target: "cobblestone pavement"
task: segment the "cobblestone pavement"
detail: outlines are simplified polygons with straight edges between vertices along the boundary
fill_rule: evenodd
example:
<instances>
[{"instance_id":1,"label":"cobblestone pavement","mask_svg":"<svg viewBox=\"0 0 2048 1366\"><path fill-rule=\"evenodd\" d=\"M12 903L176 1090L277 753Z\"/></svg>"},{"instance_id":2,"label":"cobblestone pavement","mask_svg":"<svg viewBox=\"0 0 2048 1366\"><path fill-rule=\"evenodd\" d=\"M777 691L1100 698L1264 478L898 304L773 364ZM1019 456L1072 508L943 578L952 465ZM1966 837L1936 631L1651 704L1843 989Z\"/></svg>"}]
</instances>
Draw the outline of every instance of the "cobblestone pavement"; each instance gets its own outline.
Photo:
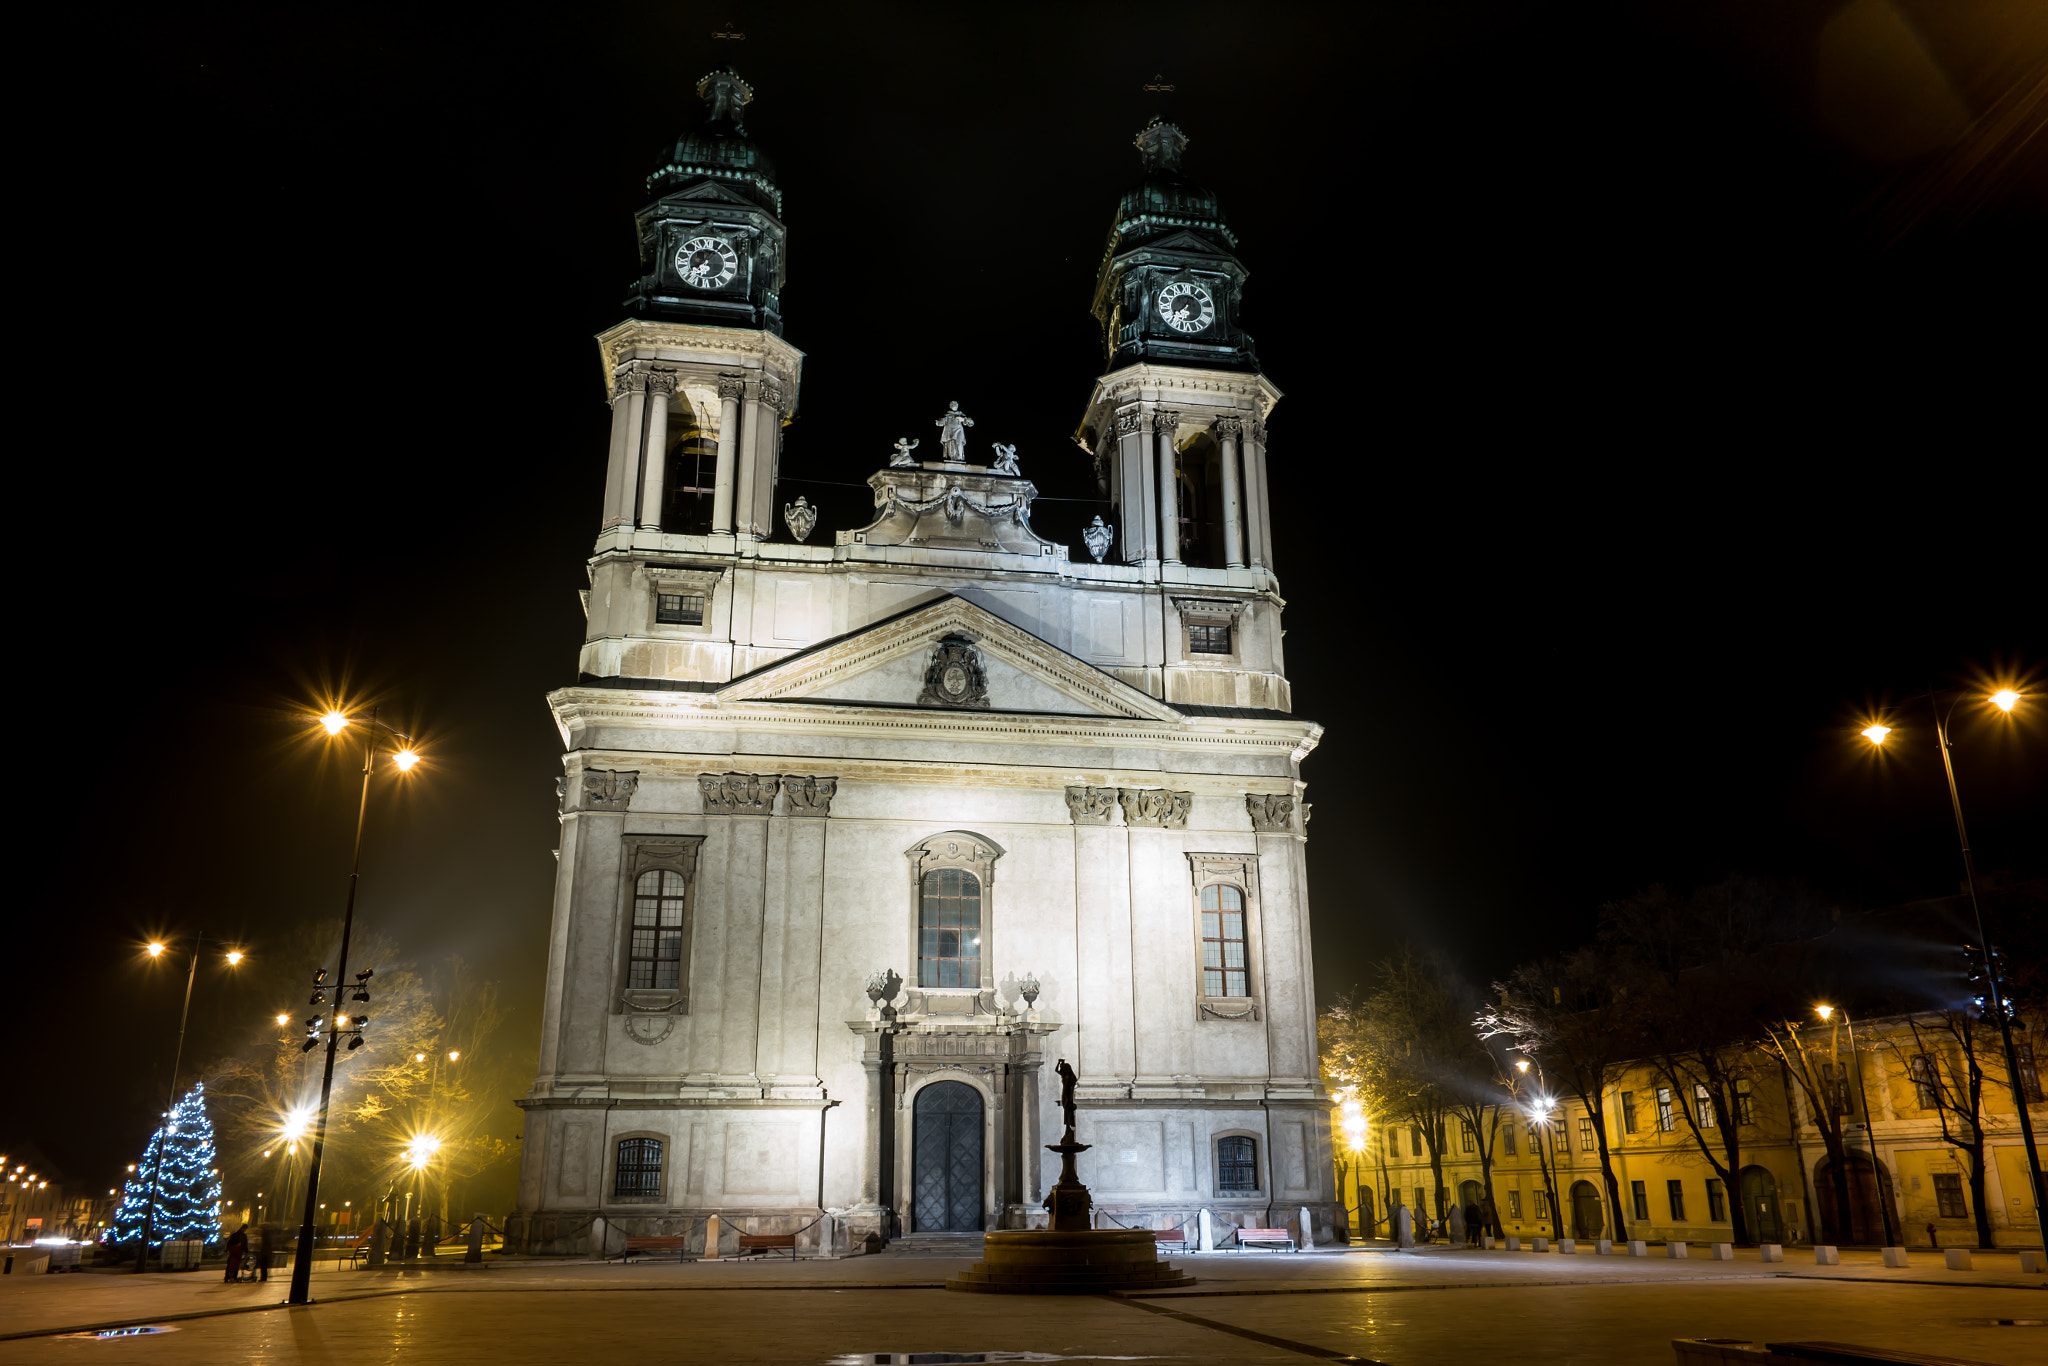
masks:
<instances>
[{"instance_id":1,"label":"cobblestone pavement","mask_svg":"<svg viewBox=\"0 0 2048 1366\"><path fill-rule=\"evenodd\" d=\"M595 1360L816 1363L888 1360L891 1354L986 1353L988 1360L1271 1362L1346 1359L1433 1366L1477 1354L1516 1362L1670 1362L1673 1336L1851 1341L2017 1366L2048 1365L2048 1327L1998 1326L1995 1319L2048 1320L2048 1278L2019 1276L2016 1258L1980 1256L1974 1273L1945 1273L1937 1264L1891 1272L1851 1255L1838 1267L1618 1259L1448 1252L1429 1255L1202 1256L1178 1258L1201 1279L1194 1290L1125 1301L960 1295L936 1287L964 1262L885 1255L834 1262L678 1264L500 1263L485 1272L326 1272L315 1281L315 1307L275 1309L285 1285L230 1286L205 1275L79 1275L0 1280L0 1335L100 1324L151 1322L171 1330L106 1342L34 1335L4 1342L0 1357L11 1364L135 1357L163 1363L552 1363L567 1352Z\"/></svg>"}]
</instances>

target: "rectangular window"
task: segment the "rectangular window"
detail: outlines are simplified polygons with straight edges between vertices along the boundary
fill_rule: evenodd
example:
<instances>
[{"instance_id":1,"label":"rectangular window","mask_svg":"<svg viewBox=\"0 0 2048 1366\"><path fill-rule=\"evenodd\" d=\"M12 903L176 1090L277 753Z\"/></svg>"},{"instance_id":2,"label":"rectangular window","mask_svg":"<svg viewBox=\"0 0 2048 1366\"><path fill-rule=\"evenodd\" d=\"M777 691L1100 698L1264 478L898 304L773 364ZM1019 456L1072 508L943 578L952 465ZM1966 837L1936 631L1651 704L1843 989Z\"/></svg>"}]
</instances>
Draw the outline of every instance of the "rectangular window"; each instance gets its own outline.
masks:
<instances>
[{"instance_id":1,"label":"rectangular window","mask_svg":"<svg viewBox=\"0 0 2048 1366\"><path fill-rule=\"evenodd\" d=\"M661 593L657 595L656 621L663 624L702 625L704 621L705 597L701 595Z\"/></svg>"},{"instance_id":2,"label":"rectangular window","mask_svg":"<svg viewBox=\"0 0 2048 1366\"><path fill-rule=\"evenodd\" d=\"M1596 1145L1593 1121L1589 1115L1581 1115L1578 1119L1579 1145L1582 1152L1596 1152Z\"/></svg>"},{"instance_id":3,"label":"rectangular window","mask_svg":"<svg viewBox=\"0 0 2048 1366\"><path fill-rule=\"evenodd\" d=\"M618 1198L650 1199L659 1197L662 1144L660 1140L648 1138L632 1138L619 1141L616 1152L614 1196Z\"/></svg>"},{"instance_id":4,"label":"rectangular window","mask_svg":"<svg viewBox=\"0 0 2048 1366\"><path fill-rule=\"evenodd\" d=\"M1505 1147L1505 1154L1510 1157L1518 1155L1517 1146L1517 1126L1511 1122L1502 1126L1502 1135Z\"/></svg>"},{"instance_id":5,"label":"rectangular window","mask_svg":"<svg viewBox=\"0 0 2048 1366\"><path fill-rule=\"evenodd\" d=\"M1200 895L1203 965L1203 995L1210 997L1249 997L1247 964L1244 896L1239 888L1227 885L1212 885L1202 888Z\"/></svg>"},{"instance_id":6,"label":"rectangular window","mask_svg":"<svg viewBox=\"0 0 2048 1366\"><path fill-rule=\"evenodd\" d=\"M1428 1218L1428 1208L1425 1188L1414 1188L1415 1208L1417 1217L1421 1219Z\"/></svg>"},{"instance_id":7,"label":"rectangular window","mask_svg":"<svg viewBox=\"0 0 2048 1366\"><path fill-rule=\"evenodd\" d=\"M1964 1196L1961 1174L1953 1173L1936 1173L1933 1178L1937 1200L1939 1218L1967 1218L1968 1214Z\"/></svg>"},{"instance_id":8,"label":"rectangular window","mask_svg":"<svg viewBox=\"0 0 2048 1366\"><path fill-rule=\"evenodd\" d=\"M1637 1131L1635 1096L1634 1092L1622 1092L1620 1097L1622 1114L1623 1133L1634 1135Z\"/></svg>"},{"instance_id":9,"label":"rectangular window","mask_svg":"<svg viewBox=\"0 0 2048 1366\"><path fill-rule=\"evenodd\" d=\"M631 931L628 985L630 989L674 990L679 988L686 882L679 872L652 869L637 878Z\"/></svg>"},{"instance_id":10,"label":"rectangular window","mask_svg":"<svg viewBox=\"0 0 2048 1366\"><path fill-rule=\"evenodd\" d=\"M1837 1067L1832 1061L1820 1064L1822 1091L1833 1113L1839 1115L1854 1115L1854 1109L1847 1069Z\"/></svg>"},{"instance_id":11,"label":"rectangular window","mask_svg":"<svg viewBox=\"0 0 2048 1366\"><path fill-rule=\"evenodd\" d=\"M1522 1218L1521 1191L1512 1189L1506 1192L1508 1204L1509 1217L1518 1221Z\"/></svg>"},{"instance_id":12,"label":"rectangular window","mask_svg":"<svg viewBox=\"0 0 2048 1366\"><path fill-rule=\"evenodd\" d=\"M1469 1154L1477 1152L1476 1134L1469 1124L1461 1123L1462 1133L1461 1139L1462 1151Z\"/></svg>"},{"instance_id":13,"label":"rectangular window","mask_svg":"<svg viewBox=\"0 0 2048 1366\"><path fill-rule=\"evenodd\" d=\"M1532 1156L1540 1159L1543 1155L1540 1132L1536 1124L1532 1123L1528 1127L1527 1134Z\"/></svg>"},{"instance_id":14,"label":"rectangular window","mask_svg":"<svg viewBox=\"0 0 2048 1366\"><path fill-rule=\"evenodd\" d=\"M1218 1190L1222 1193L1247 1193L1258 1190L1255 1141L1250 1137L1228 1136L1218 1140Z\"/></svg>"},{"instance_id":15,"label":"rectangular window","mask_svg":"<svg viewBox=\"0 0 2048 1366\"><path fill-rule=\"evenodd\" d=\"M936 869L924 875L919 919L920 947L919 982L920 987L979 987L981 982L981 885L975 874L957 869Z\"/></svg>"},{"instance_id":16,"label":"rectangular window","mask_svg":"<svg viewBox=\"0 0 2048 1366\"><path fill-rule=\"evenodd\" d=\"M1715 1106L1712 1094L1705 1085L1695 1084L1695 1100L1698 1126L1703 1129L1716 1127Z\"/></svg>"},{"instance_id":17,"label":"rectangular window","mask_svg":"<svg viewBox=\"0 0 2048 1366\"><path fill-rule=\"evenodd\" d=\"M1411 1156L1420 1157L1423 1153L1423 1140L1420 1126L1410 1125L1410 1138Z\"/></svg>"},{"instance_id":18,"label":"rectangular window","mask_svg":"<svg viewBox=\"0 0 2048 1366\"><path fill-rule=\"evenodd\" d=\"M1738 1125L1756 1125L1755 1099L1750 1081L1746 1079L1738 1079L1734 1084Z\"/></svg>"},{"instance_id":19,"label":"rectangular window","mask_svg":"<svg viewBox=\"0 0 2048 1366\"><path fill-rule=\"evenodd\" d=\"M1665 1132L1673 1131L1675 1127L1675 1116L1672 1092L1669 1087L1659 1087L1656 1091L1659 1130Z\"/></svg>"},{"instance_id":20,"label":"rectangular window","mask_svg":"<svg viewBox=\"0 0 2048 1366\"><path fill-rule=\"evenodd\" d=\"M1667 1196L1670 1212L1670 1218L1675 1222L1682 1222L1686 1219L1682 1181L1677 1179L1667 1180Z\"/></svg>"},{"instance_id":21,"label":"rectangular window","mask_svg":"<svg viewBox=\"0 0 2048 1366\"><path fill-rule=\"evenodd\" d=\"M1636 1180L1631 1182L1631 1193L1634 1219L1645 1222L1650 1218L1645 1180Z\"/></svg>"},{"instance_id":22,"label":"rectangular window","mask_svg":"<svg viewBox=\"0 0 2048 1366\"><path fill-rule=\"evenodd\" d=\"M1190 653L1215 654L1232 654L1231 639L1231 625L1192 625L1188 627Z\"/></svg>"},{"instance_id":23,"label":"rectangular window","mask_svg":"<svg viewBox=\"0 0 2048 1366\"><path fill-rule=\"evenodd\" d=\"M1728 1222L1724 1184L1718 1179L1707 1179L1706 1189L1709 1211L1709 1219L1713 1222Z\"/></svg>"},{"instance_id":24,"label":"rectangular window","mask_svg":"<svg viewBox=\"0 0 2048 1366\"><path fill-rule=\"evenodd\" d=\"M1909 1066L1916 1093L1918 1107L1925 1110L1938 1108L1939 1100L1936 1086L1934 1061L1928 1054L1913 1054L1909 1059Z\"/></svg>"},{"instance_id":25,"label":"rectangular window","mask_svg":"<svg viewBox=\"0 0 2048 1366\"><path fill-rule=\"evenodd\" d=\"M2032 1042L2013 1039L2013 1046L2021 1087L2029 1104L2039 1104L2044 1100L2038 1065L2036 1061Z\"/></svg>"}]
</instances>

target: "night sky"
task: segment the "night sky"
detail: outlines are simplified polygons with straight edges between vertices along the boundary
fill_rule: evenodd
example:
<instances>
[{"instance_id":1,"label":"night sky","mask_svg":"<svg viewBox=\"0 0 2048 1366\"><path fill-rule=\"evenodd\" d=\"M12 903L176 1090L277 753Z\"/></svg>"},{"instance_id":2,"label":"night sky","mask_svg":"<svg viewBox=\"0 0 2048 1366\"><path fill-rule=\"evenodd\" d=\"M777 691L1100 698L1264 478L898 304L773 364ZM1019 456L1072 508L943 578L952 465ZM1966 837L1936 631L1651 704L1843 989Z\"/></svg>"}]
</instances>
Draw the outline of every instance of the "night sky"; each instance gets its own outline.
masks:
<instances>
[{"instance_id":1,"label":"night sky","mask_svg":"<svg viewBox=\"0 0 2048 1366\"><path fill-rule=\"evenodd\" d=\"M149 935L207 927L252 952L235 977L202 966L184 1075L256 1037L306 996L293 935L341 913L357 780L306 732L306 706L345 693L423 736L430 763L374 793L359 921L424 966L458 954L504 985L514 1013L487 1060L507 1137L535 1063L560 753L543 694L574 679L583 565L597 527L609 418L595 346L637 271L631 216L662 148L701 117L694 81L729 60L757 89L747 128L777 164L791 240L785 335L808 356L780 494L823 504L818 540L869 520L863 479L956 398L1041 487L1036 529L1077 543L1094 483L1070 437L1102 359L1088 300L1116 197L1140 175L1131 137L1157 111L1187 130L1189 174L1218 190L1251 272L1243 319L1284 398L1270 423L1276 530L1296 709L1328 727L1307 766L1318 989L1327 1000L1405 938L1446 948L1481 981L1586 934L1599 903L1644 886L1756 872L1865 907L1953 891L1961 868L1919 690L1998 676L2046 689L2039 273L2048 207L2048 135L2024 152L2003 113L2048 60L2048 18L2025 5L1862 1L1782 4L929 7L667 5L552 13L92 11L40 51L47 96L19 131L17 341L25 357L14 554L32 629L11 687L23 725L26 894L9 918L16 1010L8 1123L78 1176L132 1162L163 1099L184 970L138 956ZM1956 760L1982 868L2047 872L2048 695L2006 721L1965 711ZM1900 730L1881 764L1854 737L1864 711L1891 702Z\"/></svg>"}]
</instances>

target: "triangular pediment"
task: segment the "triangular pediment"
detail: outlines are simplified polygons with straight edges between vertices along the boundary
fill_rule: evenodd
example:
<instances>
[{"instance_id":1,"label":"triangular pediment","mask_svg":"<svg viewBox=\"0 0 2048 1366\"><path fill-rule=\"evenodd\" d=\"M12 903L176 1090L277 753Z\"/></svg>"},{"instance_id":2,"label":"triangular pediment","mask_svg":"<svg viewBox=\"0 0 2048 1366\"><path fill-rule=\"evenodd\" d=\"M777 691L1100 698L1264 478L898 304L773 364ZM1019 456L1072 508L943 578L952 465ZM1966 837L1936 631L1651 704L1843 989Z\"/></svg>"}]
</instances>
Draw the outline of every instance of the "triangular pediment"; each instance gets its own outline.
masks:
<instances>
[{"instance_id":1,"label":"triangular pediment","mask_svg":"<svg viewBox=\"0 0 2048 1366\"><path fill-rule=\"evenodd\" d=\"M1171 721L1184 719L1175 709L973 603L948 595L738 678L716 691L718 701L804 701L841 705L918 706L926 694L934 659L964 641L982 674L977 691L986 690L986 706L956 707L961 711L1046 713Z\"/></svg>"}]
</instances>

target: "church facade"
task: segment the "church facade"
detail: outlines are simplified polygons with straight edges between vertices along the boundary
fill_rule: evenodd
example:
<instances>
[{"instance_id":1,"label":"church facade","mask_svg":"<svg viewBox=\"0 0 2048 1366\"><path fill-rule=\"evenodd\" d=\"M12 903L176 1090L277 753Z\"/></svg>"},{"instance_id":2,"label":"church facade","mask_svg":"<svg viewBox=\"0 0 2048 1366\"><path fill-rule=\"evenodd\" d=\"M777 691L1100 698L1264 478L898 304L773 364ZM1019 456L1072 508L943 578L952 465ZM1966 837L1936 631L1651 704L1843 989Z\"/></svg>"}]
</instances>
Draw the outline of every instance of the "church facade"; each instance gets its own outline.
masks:
<instances>
[{"instance_id":1,"label":"church facade","mask_svg":"<svg viewBox=\"0 0 2048 1366\"><path fill-rule=\"evenodd\" d=\"M777 490L781 431L797 403L806 357L781 337L785 231L772 166L744 131L747 85L724 71L699 84L710 118L674 145L638 218L644 266L621 323L598 337L613 430L576 684L547 698L565 745L560 844L538 1075L528 1093L513 1247L571 1253L633 1234L680 1234L698 1251L713 1214L727 1250L738 1232L798 1233L800 1248L863 1246L907 1234L1037 1226L1057 1167L1058 1059L1078 1073L1080 1172L1101 1211L1128 1225L1176 1226L1204 1207L1225 1224L1272 1226L1308 1207L1323 1238L1335 1213L1327 1099L1318 1072L1301 767L1322 731L1291 712L1267 486L1266 424L1278 399L1237 320L1245 273L1214 197L1183 175L1184 136L1156 119L1138 138L1144 178L1120 203L1094 300L1108 364L1081 404L1076 430L1113 510L1083 532L1087 560L1032 530L1033 487L1012 449L974 434L971 414L935 401L931 427L876 458L873 522L808 542L816 513Z\"/></svg>"}]
</instances>

